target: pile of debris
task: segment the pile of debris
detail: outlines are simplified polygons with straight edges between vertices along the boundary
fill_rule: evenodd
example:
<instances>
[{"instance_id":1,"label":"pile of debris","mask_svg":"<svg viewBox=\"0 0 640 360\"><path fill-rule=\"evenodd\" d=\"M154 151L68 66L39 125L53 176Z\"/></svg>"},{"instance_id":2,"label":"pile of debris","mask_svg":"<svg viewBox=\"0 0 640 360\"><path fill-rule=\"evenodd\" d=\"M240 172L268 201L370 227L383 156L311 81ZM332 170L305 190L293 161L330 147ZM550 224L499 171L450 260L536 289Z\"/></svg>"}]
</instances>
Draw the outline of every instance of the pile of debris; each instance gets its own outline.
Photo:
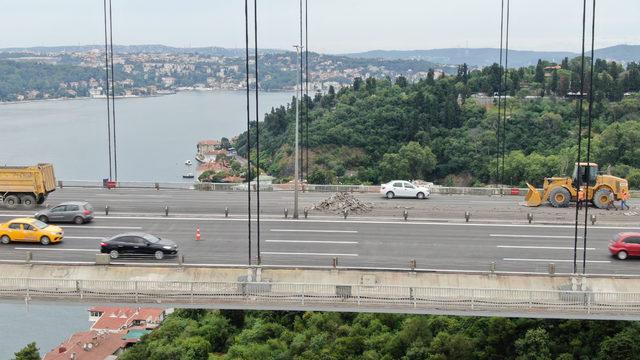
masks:
<instances>
[{"instance_id":1,"label":"pile of debris","mask_svg":"<svg viewBox=\"0 0 640 360\"><path fill-rule=\"evenodd\" d=\"M312 207L312 210L318 210L326 212L339 213L343 213L345 210L352 214L357 214L370 212L373 208L373 204L360 201L350 193L346 192L338 192L340 193L335 193L328 198L317 204Z\"/></svg>"}]
</instances>

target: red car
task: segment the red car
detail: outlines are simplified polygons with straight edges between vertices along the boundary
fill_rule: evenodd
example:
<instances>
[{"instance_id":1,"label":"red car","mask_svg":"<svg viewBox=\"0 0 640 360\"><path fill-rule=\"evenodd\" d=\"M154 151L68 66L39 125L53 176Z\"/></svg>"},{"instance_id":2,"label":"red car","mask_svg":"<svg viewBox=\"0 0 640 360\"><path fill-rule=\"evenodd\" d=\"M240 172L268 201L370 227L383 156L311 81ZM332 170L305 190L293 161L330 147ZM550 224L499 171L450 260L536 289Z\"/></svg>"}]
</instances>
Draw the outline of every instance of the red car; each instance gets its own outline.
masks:
<instances>
[{"instance_id":1,"label":"red car","mask_svg":"<svg viewBox=\"0 0 640 360\"><path fill-rule=\"evenodd\" d=\"M640 256L640 233L626 232L617 234L615 240L611 240L609 246L609 250L611 254L621 260L627 259L629 257L635 257Z\"/></svg>"}]
</instances>

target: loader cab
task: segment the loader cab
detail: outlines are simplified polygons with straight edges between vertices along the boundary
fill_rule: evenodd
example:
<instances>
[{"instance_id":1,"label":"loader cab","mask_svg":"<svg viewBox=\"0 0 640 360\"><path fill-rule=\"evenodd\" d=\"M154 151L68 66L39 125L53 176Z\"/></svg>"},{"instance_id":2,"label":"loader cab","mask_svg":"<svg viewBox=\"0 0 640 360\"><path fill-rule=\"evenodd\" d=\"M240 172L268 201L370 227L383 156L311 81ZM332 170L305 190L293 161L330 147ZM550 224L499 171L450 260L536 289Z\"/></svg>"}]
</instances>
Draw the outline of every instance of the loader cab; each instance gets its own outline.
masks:
<instances>
[{"instance_id":1,"label":"loader cab","mask_svg":"<svg viewBox=\"0 0 640 360\"><path fill-rule=\"evenodd\" d=\"M576 163L574 169L572 179L573 184L575 188L577 188L578 182L578 177L579 177L581 185L587 185L591 187L595 186L598 173L598 165L595 163Z\"/></svg>"}]
</instances>

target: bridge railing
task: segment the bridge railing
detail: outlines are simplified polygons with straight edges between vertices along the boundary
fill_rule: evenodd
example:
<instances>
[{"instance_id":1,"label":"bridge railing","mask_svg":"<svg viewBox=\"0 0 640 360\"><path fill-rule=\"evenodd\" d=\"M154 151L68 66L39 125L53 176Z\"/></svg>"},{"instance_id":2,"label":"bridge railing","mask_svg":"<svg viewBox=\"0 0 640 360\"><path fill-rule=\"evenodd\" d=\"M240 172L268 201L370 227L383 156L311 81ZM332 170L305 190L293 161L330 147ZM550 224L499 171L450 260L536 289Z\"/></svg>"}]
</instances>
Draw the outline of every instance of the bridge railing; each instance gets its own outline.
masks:
<instances>
[{"instance_id":1,"label":"bridge railing","mask_svg":"<svg viewBox=\"0 0 640 360\"><path fill-rule=\"evenodd\" d=\"M163 182L141 181L117 181L116 188L133 189L151 189L155 188L164 189L175 189L213 191L246 191L250 187L254 192L256 189L256 183L249 186L245 183L216 183L184 182ZM524 195L528 189L510 188L482 187L452 187L434 186L430 189L432 194L465 195ZM314 184L299 184L299 190L314 192L342 192L365 193L378 193L380 189L380 185L336 185ZM62 180L57 184L61 187L98 188L104 187L102 181L78 180ZM294 184L274 184L264 183L260 185L260 191L294 191Z\"/></svg>"},{"instance_id":2,"label":"bridge railing","mask_svg":"<svg viewBox=\"0 0 640 360\"><path fill-rule=\"evenodd\" d=\"M323 305L374 308L465 310L491 311L558 312L584 314L619 314L640 315L640 292L606 292L547 290L427 287L349 284L312 284L257 282L213 282L84 280L17 278L0 278L0 298L57 299L135 303L204 304L227 304L240 302L244 303L274 305Z\"/></svg>"}]
</instances>

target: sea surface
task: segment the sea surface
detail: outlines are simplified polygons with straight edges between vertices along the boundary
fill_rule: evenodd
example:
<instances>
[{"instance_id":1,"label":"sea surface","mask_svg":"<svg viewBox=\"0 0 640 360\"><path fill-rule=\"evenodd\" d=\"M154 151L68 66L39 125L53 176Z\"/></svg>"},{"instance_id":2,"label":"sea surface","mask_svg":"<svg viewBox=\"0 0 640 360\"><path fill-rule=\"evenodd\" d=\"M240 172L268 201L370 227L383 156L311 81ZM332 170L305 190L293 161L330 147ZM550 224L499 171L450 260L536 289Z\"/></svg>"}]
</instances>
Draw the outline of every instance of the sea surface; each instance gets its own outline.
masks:
<instances>
[{"instance_id":1,"label":"sea surface","mask_svg":"<svg viewBox=\"0 0 640 360\"><path fill-rule=\"evenodd\" d=\"M129 98L116 99L116 129L118 180L126 181L183 182L182 175L187 172L196 172L193 167L189 170L184 164L187 159L195 163L196 142L208 139L232 138L246 129L246 92L201 92L195 91L155 97ZM0 104L0 165L25 165L47 162L53 163L57 178L61 180L88 180L97 181L109 177L106 99L79 99L5 104ZM260 93L260 120L273 107L286 104L292 100L293 93L265 93ZM256 106L252 103L251 107L252 113ZM252 92L251 101L255 98Z\"/></svg>"},{"instance_id":2,"label":"sea surface","mask_svg":"<svg viewBox=\"0 0 640 360\"><path fill-rule=\"evenodd\" d=\"M26 303L14 302L0 302L0 360L9 360L14 358L14 353L20 350L29 343L35 341L40 351L42 357L76 332L89 330L90 325L88 308L91 306L84 304L56 304L30 303L27 307Z\"/></svg>"}]
</instances>

